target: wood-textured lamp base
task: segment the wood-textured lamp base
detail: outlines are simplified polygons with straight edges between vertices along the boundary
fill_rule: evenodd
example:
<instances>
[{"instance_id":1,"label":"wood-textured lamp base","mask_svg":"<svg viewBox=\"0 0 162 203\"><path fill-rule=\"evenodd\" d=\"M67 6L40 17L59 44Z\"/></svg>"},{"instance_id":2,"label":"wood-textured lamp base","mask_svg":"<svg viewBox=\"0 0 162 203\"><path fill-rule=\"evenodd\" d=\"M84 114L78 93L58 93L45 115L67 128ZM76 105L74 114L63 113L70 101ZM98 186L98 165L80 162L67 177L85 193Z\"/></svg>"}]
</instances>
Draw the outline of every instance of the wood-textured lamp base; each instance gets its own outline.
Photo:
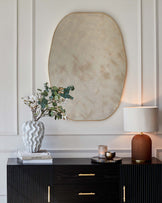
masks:
<instances>
[{"instance_id":1,"label":"wood-textured lamp base","mask_svg":"<svg viewBox=\"0 0 162 203\"><path fill-rule=\"evenodd\" d=\"M133 137L132 142L132 161L138 163L143 163L151 161L152 155L152 141L150 137L148 135L141 133L142 134L138 134Z\"/></svg>"}]
</instances>

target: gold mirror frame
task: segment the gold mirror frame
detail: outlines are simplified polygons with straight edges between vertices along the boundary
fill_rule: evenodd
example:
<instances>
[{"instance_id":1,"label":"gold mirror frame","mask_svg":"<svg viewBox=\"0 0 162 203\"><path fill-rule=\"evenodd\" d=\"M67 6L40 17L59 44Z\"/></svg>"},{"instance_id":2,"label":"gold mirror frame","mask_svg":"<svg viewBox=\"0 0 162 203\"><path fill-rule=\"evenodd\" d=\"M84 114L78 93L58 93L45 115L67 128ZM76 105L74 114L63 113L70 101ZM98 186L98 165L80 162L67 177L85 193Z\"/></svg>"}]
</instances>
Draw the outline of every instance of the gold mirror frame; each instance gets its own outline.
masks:
<instances>
[{"instance_id":1,"label":"gold mirror frame","mask_svg":"<svg viewBox=\"0 0 162 203\"><path fill-rule=\"evenodd\" d=\"M123 38L119 27L113 18L104 13L96 12L74 12L76 13L71 13L64 17L57 26L54 33L51 45L48 64L50 84L60 86L75 85L75 91L73 92L74 100L69 102L66 106L67 114L68 118L72 120L83 121L95 121L104 120L110 117L118 108L120 104L125 82L127 70L127 61ZM99 52L96 48L101 46L102 48ZM105 96L105 91L108 90L109 94ZM97 98L102 98L102 101L98 101ZM111 86L111 88L107 90L107 86ZM94 54L92 50L96 50ZM90 92L88 88L92 88ZM95 64L101 61L98 65ZM95 96L92 95L96 92ZM111 32L109 33L108 28ZM98 43L99 40L101 44ZM102 50L105 49L105 52ZM94 90L92 91L93 86Z\"/></svg>"}]
</instances>

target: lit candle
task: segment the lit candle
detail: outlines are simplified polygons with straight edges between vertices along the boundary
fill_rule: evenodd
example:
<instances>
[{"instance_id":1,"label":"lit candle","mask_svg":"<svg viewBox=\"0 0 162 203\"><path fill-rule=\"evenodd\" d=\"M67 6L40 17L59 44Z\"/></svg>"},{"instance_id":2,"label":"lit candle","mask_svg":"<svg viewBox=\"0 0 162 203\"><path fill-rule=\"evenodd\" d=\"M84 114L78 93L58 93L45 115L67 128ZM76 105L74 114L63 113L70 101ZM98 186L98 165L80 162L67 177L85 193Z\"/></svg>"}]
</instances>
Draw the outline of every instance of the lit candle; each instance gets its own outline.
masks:
<instances>
[{"instance_id":1,"label":"lit candle","mask_svg":"<svg viewBox=\"0 0 162 203\"><path fill-rule=\"evenodd\" d=\"M107 146L105 145L99 145L98 148L98 154L99 158L105 158L105 154L108 150Z\"/></svg>"}]
</instances>

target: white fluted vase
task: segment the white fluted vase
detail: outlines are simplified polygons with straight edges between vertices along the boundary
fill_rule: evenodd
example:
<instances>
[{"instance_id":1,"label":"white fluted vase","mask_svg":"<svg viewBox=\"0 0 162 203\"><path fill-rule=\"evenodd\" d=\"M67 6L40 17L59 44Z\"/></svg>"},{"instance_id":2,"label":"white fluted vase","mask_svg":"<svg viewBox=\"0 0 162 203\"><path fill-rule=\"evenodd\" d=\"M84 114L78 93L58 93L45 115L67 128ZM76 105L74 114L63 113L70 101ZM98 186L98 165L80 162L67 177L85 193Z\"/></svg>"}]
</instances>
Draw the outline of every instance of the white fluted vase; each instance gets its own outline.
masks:
<instances>
[{"instance_id":1,"label":"white fluted vase","mask_svg":"<svg viewBox=\"0 0 162 203\"><path fill-rule=\"evenodd\" d=\"M26 150L27 151L32 153L37 152L40 150L43 138L44 138L44 126L43 122L39 121L28 121L24 123L22 127L23 135L23 140Z\"/></svg>"}]
</instances>

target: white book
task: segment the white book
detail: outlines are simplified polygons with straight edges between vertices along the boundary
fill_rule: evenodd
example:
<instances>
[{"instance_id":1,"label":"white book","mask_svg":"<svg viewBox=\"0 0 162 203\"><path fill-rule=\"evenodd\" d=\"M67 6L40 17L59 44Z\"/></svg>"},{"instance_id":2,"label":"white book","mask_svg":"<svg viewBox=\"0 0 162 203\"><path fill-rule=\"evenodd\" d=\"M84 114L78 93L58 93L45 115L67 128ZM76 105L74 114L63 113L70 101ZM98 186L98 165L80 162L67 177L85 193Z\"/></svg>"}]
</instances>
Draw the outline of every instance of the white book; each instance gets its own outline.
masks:
<instances>
[{"instance_id":1,"label":"white book","mask_svg":"<svg viewBox=\"0 0 162 203\"><path fill-rule=\"evenodd\" d=\"M50 152L45 151L41 150L41 151L37 153L33 153L18 151L17 156L20 160L45 160L52 159L52 154L51 156Z\"/></svg>"},{"instance_id":2,"label":"white book","mask_svg":"<svg viewBox=\"0 0 162 203\"><path fill-rule=\"evenodd\" d=\"M23 160L18 158L18 162L24 164L52 164L53 163L53 159L43 159L45 160L41 159L37 159L33 160L35 159L27 160Z\"/></svg>"}]
</instances>

